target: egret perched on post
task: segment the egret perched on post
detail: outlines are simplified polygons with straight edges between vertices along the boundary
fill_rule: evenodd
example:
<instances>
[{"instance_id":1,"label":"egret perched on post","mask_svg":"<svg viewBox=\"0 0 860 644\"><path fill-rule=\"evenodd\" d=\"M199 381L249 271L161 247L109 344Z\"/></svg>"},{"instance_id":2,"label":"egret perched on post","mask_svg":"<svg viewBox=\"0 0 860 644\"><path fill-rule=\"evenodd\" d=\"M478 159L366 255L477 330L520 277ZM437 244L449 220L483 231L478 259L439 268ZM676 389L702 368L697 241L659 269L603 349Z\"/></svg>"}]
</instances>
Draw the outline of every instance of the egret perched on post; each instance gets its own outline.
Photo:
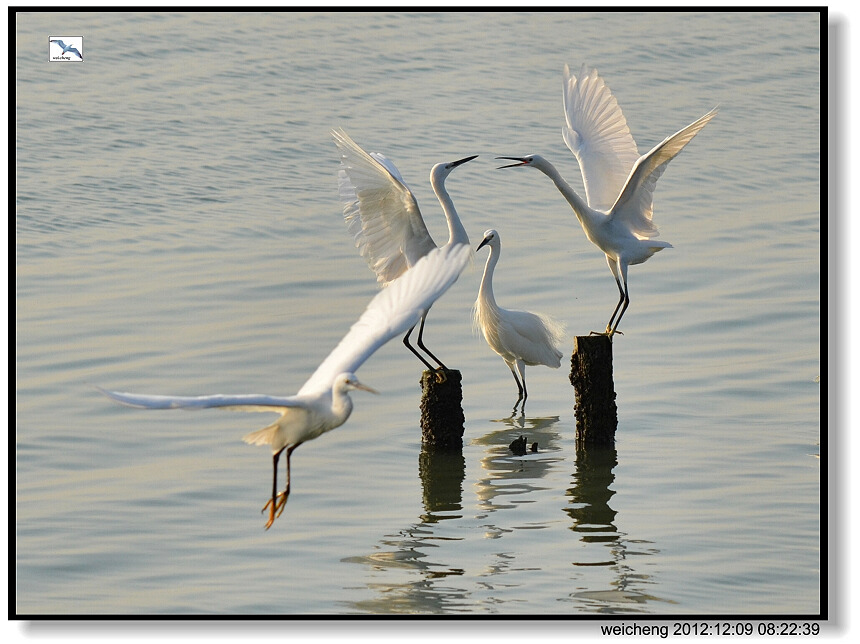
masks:
<instances>
[{"instance_id":1,"label":"egret perched on post","mask_svg":"<svg viewBox=\"0 0 860 644\"><path fill-rule=\"evenodd\" d=\"M359 319L303 386L296 395L287 397L259 395L218 395L193 397L144 395L100 390L123 405L152 409L188 409L221 408L242 411L279 413L280 417L273 424L244 436L245 442L255 445L270 445L273 456L272 496L263 509L270 510L266 530L282 512L290 492L290 458L293 451L300 445L342 425L350 416L353 404L348 392L354 390L375 391L358 381L354 373L373 353L389 340L414 326L430 307L457 279L470 260L471 252L467 245L459 244L432 251L409 271L375 296ZM286 449L286 486L282 493L277 493L277 471L280 455Z\"/></svg>"},{"instance_id":2,"label":"egret perched on post","mask_svg":"<svg viewBox=\"0 0 860 644\"><path fill-rule=\"evenodd\" d=\"M380 285L385 286L415 265L418 260L437 247L424 222L415 197L392 162L379 153L368 153L359 146L341 129L334 129L332 135L341 155L341 167L339 171L339 189L345 220L359 250L377 276ZM445 187L445 179L455 168L478 157L474 155L453 162L435 164L430 173L431 185L443 209L448 224L449 238L446 246L469 243L469 239ZM409 329L403 340L406 347L423 362L429 370L437 372L437 379L444 379L445 365L422 343L426 313L421 317L417 345L439 366L438 371L410 344L409 339L413 329Z\"/></svg>"},{"instance_id":3,"label":"egret perched on post","mask_svg":"<svg viewBox=\"0 0 860 644\"><path fill-rule=\"evenodd\" d=\"M595 70L588 72L584 64L578 78L572 76L565 64L563 99L566 121L562 131L564 141L578 160L586 192L584 201L568 184L549 161L536 154L520 157L496 157L519 162L500 167L533 167L547 175L571 205L588 239L603 251L619 290L619 299L605 331L610 337L616 333L618 325L630 302L627 280L628 266L643 263L659 250L673 247L668 242L651 239L659 234L652 220L653 207L652 196L657 181L669 163L718 112L715 108L691 124L667 138L641 157L616 99Z\"/></svg>"},{"instance_id":4,"label":"egret perched on post","mask_svg":"<svg viewBox=\"0 0 860 644\"><path fill-rule=\"evenodd\" d=\"M564 339L564 325L548 316L524 311L508 310L498 306L493 293L493 274L501 252L501 240L497 230L488 229L476 250L489 246L490 250L474 309L474 320L476 327L480 329L491 348L506 362L518 386L519 396L514 406L514 413L522 400L523 409L528 395L525 376L525 366L543 365L553 368L559 368L562 354L557 347Z\"/></svg>"}]
</instances>

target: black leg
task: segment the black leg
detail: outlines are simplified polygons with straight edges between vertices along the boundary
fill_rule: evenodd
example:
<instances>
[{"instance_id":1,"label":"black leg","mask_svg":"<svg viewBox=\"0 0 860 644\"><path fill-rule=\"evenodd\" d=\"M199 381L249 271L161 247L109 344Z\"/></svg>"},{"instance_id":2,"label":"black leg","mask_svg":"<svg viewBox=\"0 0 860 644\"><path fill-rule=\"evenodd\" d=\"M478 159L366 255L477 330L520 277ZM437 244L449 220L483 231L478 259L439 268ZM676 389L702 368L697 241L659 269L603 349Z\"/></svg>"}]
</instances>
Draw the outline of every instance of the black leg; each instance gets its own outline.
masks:
<instances>
[{"instance_id":1,"label":"black leg","mask_svg":"<svg viewBox=\"0 0 860 644\"><path fill-rule=\"evenodd\" d=\"M526 414L526 400L529 396L529 390L526 386L526 370L525 366L521 366L520 371L520 376L523 382L523 401L520 407L520 413Z\"/></svg>"},{"instance_id":2,"label":"black leg","mask_svg":"<svg viewBox=\"0 0 860 644\"><path fill-rule=\"evenodd\" d=\"M521 399L524 389L516 372L513 366L509 366L510 370L514 378L518 388L518 393Z\"/></svg>"},{"instance_id":3,"label":"black leg","mask_svg":"<svg viewBox=\"0 0 860 644\"><path fill-rule=\"evenodd\" d=\"M274 503L275 499L277 495L277 473L279 458L284 449L282 449L273 455L273 471L272 494L272 502Z\"/></svg>"},{"instance_id":4,"label":"black leg","mask_svg":"<svg viewBox=\"0 0 860 644\"><path fill-rule=\"evenodd\" d=\"M272 494L271 499L263 506L262 513L268 508L269 510L269 520L264 528L269 529L273 523L275 518L274 514L277 501L277 471L279 459L281 454L284 451L283 448L274 454L273 455L273 471Z\"/></svg>"},{"instance_id":5,"label":"black leg","mask_svg":"<svg viewBox=\"0 0 860 644\"><path fill-rule=\"evenodd\" d=\"M437 363L442 370L447 370L447 367L431 352L427 348L423 343L423 333L425 321L425 317L421 318L417 343L419 347Z\"/></svg>"},{"instance_id":6,"label":"black leg","mask_svg":"<svg viewBox=\"0 0 860 644\"><path fill-rule=\"evenodd\" d=\"M403 343L431 372L437 370L422 356L415 349L409 342L409 337L414 329L414 325L407 333L403 339Z\"/></svg>"},{"instance_id":7,"label":"black leg","mask_svg":"<svg viewBox=\"0 0 860 644\"><path fill-rule=\"evenodd\" d=\"M626 296L625 288L622 288L621 280L616 275L615 279L619 292L619 299L617 304L607 325L606 330L607 334L611 332L613 328L613 322L618 312L625 300ZM615 326L617 327L617 321Z\"/></svg>"},{"instance_id":8,"label":"black leg","mask_svg":"<svg viewBox=\"0 0 860 644\"><path fill-rule=\"evenodd\" d=\"M513 366L509 365L510 370L514 378L518 388L518 397L513 408L512 414L516 414L521 401L523 401L523 397L524 389L516 372Z\"/></svg>"},{"instance_id":9,"label":"black leg","mask_svg":"<svg viewBox=\"0 0 860 644\"><path fill-rule=\"evenodd\" d=\"M270 528L276 518L280 517L284 509L290 493L291 471L291 454L301 443L297 443L286 448L286 484L283 492L277 494L276 479L278 459L283 449L276 454L273 459L274 466L272 499L264 506L263 510L269 509L269 519L266 525L266 529Z\"/></svg>"},{"instance_id":10,"label":"black leg","mask_svg":"<svg viewBox=\"0 0 860 644\"><path fill-rule=\"evenodd\" d=\"M282 503L285 504L290 492L291 471L290 458L292 453L301 443L297 443L294 445L290 446L287 450L286 458L287 478L285 489L283 493L284 499Z\"/></svg>"},{"instance_id":11,"label":"black leg","mask_svg":"<svg viewBox=\"0 0 860 644\"><path fill-rule=\"evenodd\" d=\"M624 280L623 301L623 306L613 327L611 331L613 334L617 332L617 328L623 316L629 305L629 293L626 276Z\"/></svg>"}]
</instances>

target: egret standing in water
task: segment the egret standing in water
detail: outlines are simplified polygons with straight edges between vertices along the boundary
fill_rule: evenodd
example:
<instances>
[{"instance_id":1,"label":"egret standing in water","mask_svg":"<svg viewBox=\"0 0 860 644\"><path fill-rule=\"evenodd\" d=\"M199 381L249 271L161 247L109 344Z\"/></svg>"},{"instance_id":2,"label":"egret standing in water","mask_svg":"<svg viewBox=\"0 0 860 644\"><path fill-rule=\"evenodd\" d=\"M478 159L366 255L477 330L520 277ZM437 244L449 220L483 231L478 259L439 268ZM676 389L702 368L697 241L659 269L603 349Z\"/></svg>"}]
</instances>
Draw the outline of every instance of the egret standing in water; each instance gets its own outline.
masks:
<instances>
[{"instance_id":1,"label":"egret standing in water","mask_svg":"<svg viewBox=\"0 0 860 644\"><path fill-rule=\"evenodd\" d=\"M244 436L245 442L255 445L270 445L273 456L272 496L263 509L270 510L266 530L283 511L290 492L290 458L293 451L300 445L342 425L350 416L353 404L348 392L354 390L375 391L358 381L354 373L373 353L389 340L414 326L430 307L457 279L470 260L471 252L467 245L458 244L431 252L404 275L374 297L358 320L295 396L279 397L260 395L218 395L193 397L144 395L100 390L123 405L152 409L191 409L218 408L242 411L279 413L280 417L273 424ZM286 485L283 492L277 493L277 471L280 454L286 450Z\"/></svg>"},{"instance_id":2,"label":"egret standing in water","mask_svg":"<svg viewBox=\"0 0 860 644\"><path fill-rule=\"evenodd\" d=\"M528 395L525 376L525 366L543 365L553 368L559 368L562 354L557 347L564 339L564 325L547 316L524 311L508 310L498 306L493 293L493 275L501 250L501 241L497 230L488 229L476 250L489 246L490 250L474 309L474 321L490 346L507 364L518 386L519 396L514 406L514 413L521 401L523 412Z\"/></svg>"},{"instance_id":3,"label":"egret standing in water","mask_svg":"<svg viewBox=\"0 0 860 644\"><path fill-rule=\"evenodd\" d=\"M385 286L408 270L437 246L426 227L415 197L392 162L379 153L368 153L355 143L342 129L334 129L332 135L341 155L341 167L339 171L339 186L345 220L359 250L377 276L380 285ZM448 224L449 238L446 246L469 243L469 239L445 187L445 179L455 168L478 157L474 155L453 162L436 164L430 172L431 185L443 209ZM409 329L403 340L406 347L421 360L430 371L437 371L437 379L444 379L445 365L422 343L426 314L421 317L417 345L438 365L439 371L427 361L408 341L413 329Z\"/></svg>"},{"instance_id":4,"label":"egret standing in water","mask_svg":"<svg viewBox=\"0 0 860 644\"><path fill-rule=\"evenodd\" d=\"M549 161L536 154L523 157L497 157L519 162L500 167L533 167L547 175L571 205L588 239L603 251L619 290L619 299L604 333L613 336L630 302L627 279L628 265L643 263L659 250L673 247L668 242L651 239L659 234L652 220L654 187L667 165L718 112L715 108L691 124L667 138L641 157L616 99L594 69L589 73L583 64L579 78L571 76L568 67L564 67L564 92L563 96L566 124L562 131L565 142L578 160L586 192L584 201L568 184Z\"/></svg>"}]
</instances>

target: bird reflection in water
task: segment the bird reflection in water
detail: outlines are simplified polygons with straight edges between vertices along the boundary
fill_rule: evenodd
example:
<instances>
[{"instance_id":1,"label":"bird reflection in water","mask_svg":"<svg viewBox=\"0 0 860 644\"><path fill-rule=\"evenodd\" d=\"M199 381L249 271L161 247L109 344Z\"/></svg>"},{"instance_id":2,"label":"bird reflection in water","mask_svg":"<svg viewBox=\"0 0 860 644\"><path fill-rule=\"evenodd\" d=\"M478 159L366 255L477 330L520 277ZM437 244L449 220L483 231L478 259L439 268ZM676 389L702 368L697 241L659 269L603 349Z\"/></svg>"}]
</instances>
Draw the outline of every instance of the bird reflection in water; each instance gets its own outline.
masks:
<instances>
[{"instance_id":1,"label":"bird reflection in water","mask_svg":"<svg viewBox=\"0 0 860 644\"><path fill-rule=\"evenodd\" d=\"M530 418L521 415L490 421L503 425L502 429L495 430L473 440L472 444L486 446L485 454L480 461L482 469L486 474L476 482L480 508L489 511L516 507L515 502L505 503L498 502L504 497L509 499L539 489L534 482L545 477L550 469L562 460L558 443L562 436L556 427L560 417ZM538 444L537 451L531 451L531 445Z\"/></svg>"}]
</instances>

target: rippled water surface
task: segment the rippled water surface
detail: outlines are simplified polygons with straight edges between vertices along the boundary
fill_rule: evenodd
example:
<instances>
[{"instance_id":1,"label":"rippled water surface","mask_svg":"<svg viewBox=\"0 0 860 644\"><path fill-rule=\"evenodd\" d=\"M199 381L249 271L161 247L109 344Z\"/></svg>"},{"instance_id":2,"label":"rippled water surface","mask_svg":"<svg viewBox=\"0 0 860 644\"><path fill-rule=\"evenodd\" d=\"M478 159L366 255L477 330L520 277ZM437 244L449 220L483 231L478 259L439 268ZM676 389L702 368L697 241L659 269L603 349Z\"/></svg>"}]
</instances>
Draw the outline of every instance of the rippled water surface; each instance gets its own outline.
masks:
<instances>
[{"instance_id":1,"label":"rippled water surface","mask_svg":"<svg viewBox=\"0 0 860 644\"><path fill-rule=\"evenodd\" d=\"M817 614L820 607L820 27L818 14L659 13L317 14L19 14L16 19L16 609L19 614ZM618 295L602 255L585 239L568 205L546 178L531 170L495 170L494 156L540 152L581 191L578 167L560 137L562 67L596 66L620 103L642 152L719 104L720 113L670 166L656 187L655 220L673 248L630 270L631 303L613 347L619 423L614 449L578 451L567 357L560 370L530 367L527 413L511 416L516 387L505 365L469 327L485 250L431 313L425 338L436 354L463 373L465 432L462 455L424 453L419 426L420 364L395 340L362 367L360 376L383 395L354 394L355 411L346 425L298 449L293 458L293 492L285 513L268 533L260 512L271 486L269 452L240 441L264 415L132 410L110 404L92 385L148 393L294 393L357 317L378 287L345 231L337 189L338 157L328 130L341 125L361 144L392 159L415 191L436 241L445 240L445 224L426 177L432 164L479 153L479 159L453 172L447 184L474 245L491 226L505 239L495 287L500 305L546 312L568 324L567 356L575 336L604 326ZM82 34L84 63L48 63L48 36ZM540 451L516 457L507 446L521 434Z\"/></svg>"}]
</instances>

